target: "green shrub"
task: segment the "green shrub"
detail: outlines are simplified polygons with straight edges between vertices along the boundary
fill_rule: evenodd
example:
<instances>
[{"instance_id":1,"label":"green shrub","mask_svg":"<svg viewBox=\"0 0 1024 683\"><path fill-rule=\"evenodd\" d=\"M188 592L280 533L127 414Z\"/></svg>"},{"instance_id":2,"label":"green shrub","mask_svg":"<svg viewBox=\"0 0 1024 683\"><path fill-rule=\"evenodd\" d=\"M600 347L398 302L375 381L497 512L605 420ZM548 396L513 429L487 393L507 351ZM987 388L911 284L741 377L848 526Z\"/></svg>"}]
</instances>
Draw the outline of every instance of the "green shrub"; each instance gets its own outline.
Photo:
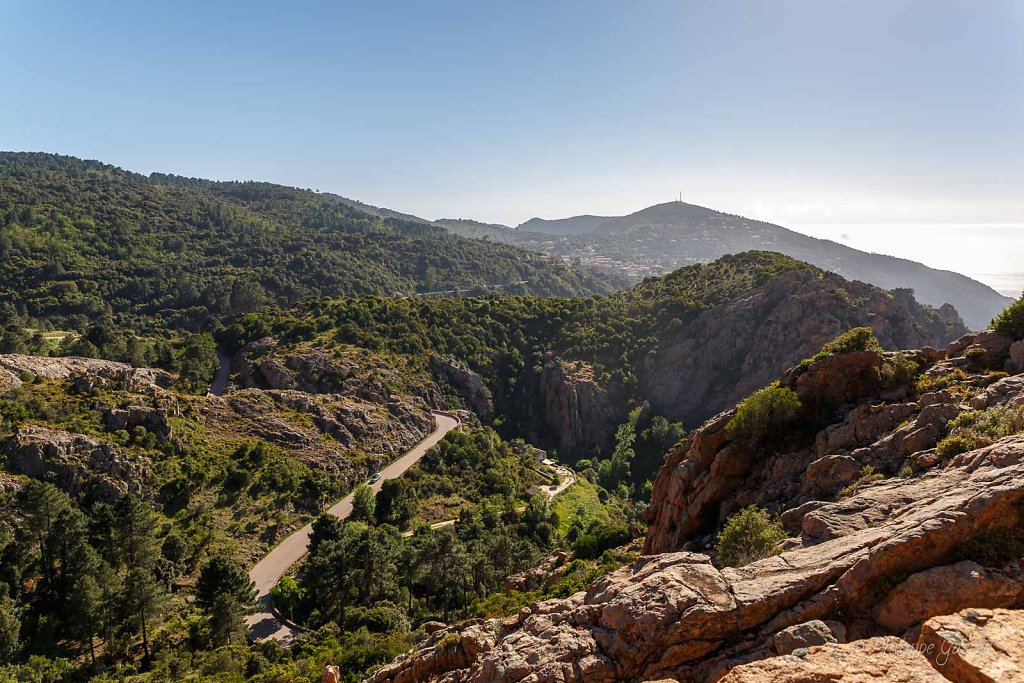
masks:
<instances>
[{"instance_id":1,"label":"green shrub","mask_svg":"<svg viewBox=\"0 0 1024 683\"><path fill-rule=\"evenodd\" d=\"M436 647L440 650L460 645L461 643L461 637L458 633L452 632L448 632L440 639Z\"/></svg>"},{"instance_id":2,"label":"green shrub","mask_svg":"<svg viewBox=\"0 0 1024 683\"><path fill-rule=\"evenodd\" d=\"M1024 530L1000 528L996 529L986 529L974 538L960 546L958 554L961 559L974 561L986 567L1001 567L1008 562L1024 557Z\"/></svg>"},{"instance_id":3,"label":"green shrub","mask_svg":"<svg viewBox=\"0 0 1024 683\"><path fill-rule=\"evenodd\" d=\"M914 383L919 373L919 367L917 363L907 357L902 353L897 353L889 360L884 363L882 369L882 377L887 387L894 388L908 386Z\"/></svg>"},{"instance_id":4,"label":"green shrub","mask_svg":"<svg viewBox=\"0 0 1024 683\"><path fill-rule=\"evenodd\" d=\"M987 351L983 348L972 348L967 350L964 357L971 363L977 365L982 363L987 355Z\"/></svg>"},{"instance_id":5,"label":"green shrub","mask_svg":"<svg viewBox=\"0 0 1024 683\"><path fill-rule=\"evenodd\" d=\"M883 480L886 476L876 472L874 467L867 465L862 468L858 479L842 489L837 495L837 499L842 500L852 496L865 484L877 481Z\"/></svg>"},{"instance_id":6,"label":"green shrub","mask_svg":"<svg viewBox=\"0 0 1024 683\"><path fill-rule=\"evenodd\" d=\"M717 555L720 565L736 567L742 566L777 553L779 544L787 536L781 524L765 510L751 505L730 517L717 537Z\"/></svg>"},{"instance_id":7,"label":"green shrub","mask_svg":"<svg viewBox=\"0 0 1024 683\"><path fill-rule=\"evenodd\" d=\"M952 435L944 438L937 444L936 449L938 454L943 457L951 457L974 449L974 441L962 435Z\"/></svg>"},{"instance_id":8,"label":"green shrub","mask_svg":"<svg viewBox=\"0 0 1024 683\"><path fill-rule=\"evenodd\" d=\"M726 425L726 434L730 440L750 447L765 440L772 442L781 437L782 428L795 418L801 407L800 399L795 392L788 388L782 387L777 382L752 394L739 404L735 414Z\"/></svg>"},{"instance_id":9,"label":"green shrub","mask_svg":"<svg viewBox=\"0 0 1024 683\"><path fill-rule=\"evenodd\" d=\"M1024 296L1008 307L995 318L992 322L992 326L995 331L1005 336L1015 339L1024 339Z\"/></svg>"},{"instance_id":10,"label":"green shrub","mask_svg":"<svg viewBox=\"0 0 1024 683\"><path fill-rule=\"evenodd\" d=\"M607 550L624 545L632 538L625 524L607 523L595 521L590 526L585 533L581 534L573 545L573 550L576 557L584 559L593 559L599 557Z\"/></svg>"},{"instance_id":11,"label":"green shrub","mask_svg":"<svg viewBox=\"0 0 1024 683\"><path fill-rule=\"evenodd\" d=\"M940 455L951 456L987 446L1006 436L1024 433L1024 406L1008 406L1002 405L978 411L971 411L962 413L952 420L947 427L948 435L938 444L937 449Z\"/></svg>"},{"instance_id":12,"label":"green shrub","mask_svg":"<svg viewBox=\"0 0 1024 683\"><path fill-rule=\"evenodd\" d=\"M825 344L819 352L812 357L803 360L797 367L798 374L803 374L812 363L828 356L869 350L881 353L882 349L870 327L856 327L842 334Z\"/></svg>"},{"instance_id":13,"label":"green shrub","mask_svg":"<svg viewBox=\"0 0 1024 683\"><path fill-rule=\"evenodd\" d=\"M924 394L949 388L969 380L966 374L962 369L956 368L949 372L938 375L923 375L919 377L916 383L916 390L918 394Z\"/></svg>"},{"instance_id":14,"label":"green shrub","mask_svg":"<svg viewBox=\"0 0 1024 683\"><path fill-rule=\"evenodd\" d=\"M870 327L857 327L846 332L824 345L820 353L824 355L833 355L868 350L881 352L881 347Z\"/></svg>"},{"instance_id":15,"label":"green shrub","mask_svg":"<svg viewBox=\"0 0 1024 683\"><path fill-rule=\"evenodd\" d=\"M1009 373L1004 371L989 371L986 376L984 381L984 385L988 386L997 382L1009 376Z\"/></svg>"}]
</instances>

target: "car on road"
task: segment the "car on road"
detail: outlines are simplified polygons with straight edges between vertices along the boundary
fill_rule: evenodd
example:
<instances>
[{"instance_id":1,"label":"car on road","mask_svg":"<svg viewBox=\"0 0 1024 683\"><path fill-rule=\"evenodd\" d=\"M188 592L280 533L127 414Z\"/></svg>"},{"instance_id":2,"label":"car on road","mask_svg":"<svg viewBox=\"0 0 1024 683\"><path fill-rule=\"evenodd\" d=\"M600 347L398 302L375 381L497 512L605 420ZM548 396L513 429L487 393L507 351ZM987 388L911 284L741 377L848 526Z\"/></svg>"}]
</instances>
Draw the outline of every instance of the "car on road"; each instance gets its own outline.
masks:
<instances>
[{"instance_id":1,"label":"car on road","mask_svg":"<svg viewBox=\"0 0 1024 683\"><path fill-rule=\"evenodd\" d=\"M377 482L381 477L380 473L375 473L370 479L369 481L371 484Z\"/></svg>"}]
</instances>

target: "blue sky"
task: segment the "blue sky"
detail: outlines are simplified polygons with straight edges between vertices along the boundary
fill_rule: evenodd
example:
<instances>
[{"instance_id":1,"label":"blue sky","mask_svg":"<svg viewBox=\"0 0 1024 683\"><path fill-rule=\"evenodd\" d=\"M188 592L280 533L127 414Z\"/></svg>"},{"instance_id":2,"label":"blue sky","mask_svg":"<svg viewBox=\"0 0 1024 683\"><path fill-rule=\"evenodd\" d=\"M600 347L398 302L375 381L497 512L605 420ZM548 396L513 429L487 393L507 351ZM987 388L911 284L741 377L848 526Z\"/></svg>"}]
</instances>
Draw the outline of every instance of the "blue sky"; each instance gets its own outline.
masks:
<instances>
[{"instance_id":1,"label":"blue sky","mask_svg":"<svg viewBox=\"0 0 1024 683\"><path fill-rule=\"evenodd\" d=\"M0 0L0 149L50 151L98 159L142 172L163 171L220 179L263 179L322 190L430 217L467 217L514 224L535 215L554 217L580 213L624 213L683 194L685 200L790 224L938 222L1024 223L1024 4L1014 0L790 0L463 2L68 2Z\"/></svg>"}]
</instances>

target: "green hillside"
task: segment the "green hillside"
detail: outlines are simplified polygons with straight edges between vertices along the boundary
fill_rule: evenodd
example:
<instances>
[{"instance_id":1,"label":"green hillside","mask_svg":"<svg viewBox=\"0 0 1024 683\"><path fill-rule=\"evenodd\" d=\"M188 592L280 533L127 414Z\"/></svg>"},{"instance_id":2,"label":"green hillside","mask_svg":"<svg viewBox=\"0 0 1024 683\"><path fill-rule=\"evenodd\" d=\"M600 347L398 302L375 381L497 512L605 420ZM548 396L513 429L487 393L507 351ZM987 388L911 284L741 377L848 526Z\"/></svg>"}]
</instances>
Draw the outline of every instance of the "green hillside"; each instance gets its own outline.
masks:
<instances>
[{"instance_id":1,"label":"green hillside","mask_svg":"<svg viewBox=\"0 0 1024 683\"><path fill-rule=\"evenodd\" d=\"M146 177L98 162L38 153L0 153L0 297L8 323L15 314L32 326L78 328L108 312L123 326L139 329L162 327L197 329L209 320L252 311L266 304L289 305L308 298L345 295L387 295L471 288L547 296L606 292L612 288L605 279L515 247L461 238L422 222L367 212L335 196L260 182L218 182L157 174Z\"/></svg>"}]
</instances>

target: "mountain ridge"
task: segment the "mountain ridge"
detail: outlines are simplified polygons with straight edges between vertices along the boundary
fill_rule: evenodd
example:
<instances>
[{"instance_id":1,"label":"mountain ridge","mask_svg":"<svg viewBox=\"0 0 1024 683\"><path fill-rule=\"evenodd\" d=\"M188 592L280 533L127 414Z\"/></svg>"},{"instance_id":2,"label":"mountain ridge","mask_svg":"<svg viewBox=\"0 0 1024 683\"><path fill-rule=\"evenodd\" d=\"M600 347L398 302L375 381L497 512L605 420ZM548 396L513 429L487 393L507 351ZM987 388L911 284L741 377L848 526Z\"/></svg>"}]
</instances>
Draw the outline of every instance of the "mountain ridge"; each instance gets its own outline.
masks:
<instances>
[{"instance_id":1,"label":"mountain ridge","mask_svg":"<svg viewBox=\"0 0 1024 683\"><path fill-rule=\"evenodd\" d=\"M0 162L0 322L17 320L27 327L50 325L77 328L108 314L133 327L201 328L212 320L254 310L267 303L290 304L305 298L341 295L411 295L426 292L499 286L503 290L544 296L586 294L612 291L614 281L513 245L462 238L429 221L327 194L262 182L221 182L157 173L146 176L103 163L52 154L2 152Z\"/></svg>"},{"instance_id":2,"label":"mountain ridge","mask_svg":"<svg viewBox=\"0 0 1024 683\"><path fill-rule=\"evenodd\" d=\"M1013 300L986 285L960 273L930 267L909 259L861 251L833 241L808 236L781 226L678 201L653 205L627 215L598 220L588 215L559 219L530 219L508 234L493 236L567 258L577 258L629 273L635 277L666 272L686 264L711 260L726 254L754 250L776 251L839 274L848 279L861 280L886 289L911 288L922 302L937 307L950 302L973 330L982 328Z\"/></svg>"}]
</instances>

